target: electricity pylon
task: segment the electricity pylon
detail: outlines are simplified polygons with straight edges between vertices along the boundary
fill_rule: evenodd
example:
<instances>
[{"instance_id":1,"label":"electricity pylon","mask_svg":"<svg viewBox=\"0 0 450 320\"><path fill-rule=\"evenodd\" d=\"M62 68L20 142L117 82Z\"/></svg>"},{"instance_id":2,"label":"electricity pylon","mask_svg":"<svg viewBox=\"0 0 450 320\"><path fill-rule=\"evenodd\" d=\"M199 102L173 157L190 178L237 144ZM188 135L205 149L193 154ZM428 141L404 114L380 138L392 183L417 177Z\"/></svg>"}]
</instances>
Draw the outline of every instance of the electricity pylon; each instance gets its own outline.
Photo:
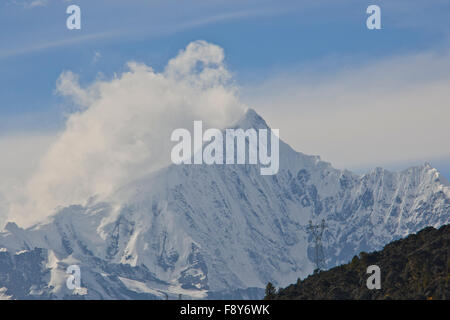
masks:
<instances>
[{"instance_id":1,"label":"electricity pylon","mask_svg":"<svg viewBox=\"0 0 450 320\"><path fill-rule=\"evenodd\" d=\"M308 229L309 233L310 232L314 239L315 243L315 252L314 261L317 270L321 270L324 266L325 262L325 257L322 243L322 239L323 233L326 227L325 221L323 218L321 224L318 224L314 225L310 219Z\"/></svg>"}]
</instances>

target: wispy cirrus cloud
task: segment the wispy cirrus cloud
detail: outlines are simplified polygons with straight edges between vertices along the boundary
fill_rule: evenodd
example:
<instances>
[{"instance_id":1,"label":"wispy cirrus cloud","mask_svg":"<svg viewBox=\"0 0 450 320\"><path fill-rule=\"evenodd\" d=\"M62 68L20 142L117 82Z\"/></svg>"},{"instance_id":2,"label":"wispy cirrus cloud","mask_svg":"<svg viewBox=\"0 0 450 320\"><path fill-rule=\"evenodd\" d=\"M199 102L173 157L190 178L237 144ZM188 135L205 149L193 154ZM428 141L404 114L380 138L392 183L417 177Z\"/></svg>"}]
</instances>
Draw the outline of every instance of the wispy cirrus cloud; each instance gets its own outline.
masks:
<instances>
[{"instance_id":1,"label":"wispy cirrus cloud","mask_svg":"<svg viewBox=\"0 0 450 320\"><path fill-rule=\"evenodd\" d=\"M11 47L5 46L0 53L0 59L14 56L21 55L63 47L67 47L98 40L106 40L111 39L115 41L121 41L129 37L136 38L142 38L168 36L192 29L198 28L217 23L235 20L279 15L294 10L294 6L283 6L285 7L251 8L235 10L227 10L222 13L210 13L206 12L175 21L168 19L167 21L154 26L146 20L144 21L137 21L137 25L134 25L136 19L133 19L133 26L128 26L128 24L121 23L114 29L105 30L106 27L99 27L83 30L84 34L67 36L67 34L61 33L51 39L39 39L39 41L30 43L28 31L25 44L21 46ZM18 1L15 0L10 3L29 8L41 6L46 6L50 4L50 0ZM88 4L82 6L83 10L92 10ZM59 30L62 32L66 30L63 25ZM123 17L125 22L131 17Z\"/></svg>"},{"instance_id":2,"label":"wispy cirrus cloud","mask_svg":"<svg viewBox=\"0 0 450 320\"><path fill-rule=\"evenodd\" d=\"M23 7L27 9L29 9L37 7L44 7L50 4L50 1L48 0L21 0L23 1L17 0L12 0L8 2L13 5L18 5Z\"/></svg>"},{"instance_id":3,"label":"wispy cirrus cloud","mask_svg":"<svg viewBox=\"0 0 450 320\"><path fill-rule=\"evenodd\" d=\"M0 59L9 57L14 56L33 53L50 49L55 48L70 46L97 40L111 38L123 35L126 33L123 31L117 30L115 31L111 31L89 34L83 35L51 41L40 43L36 43L21 47L8 50L3 50L0 54Z\"/></svg>"}]
</instances>

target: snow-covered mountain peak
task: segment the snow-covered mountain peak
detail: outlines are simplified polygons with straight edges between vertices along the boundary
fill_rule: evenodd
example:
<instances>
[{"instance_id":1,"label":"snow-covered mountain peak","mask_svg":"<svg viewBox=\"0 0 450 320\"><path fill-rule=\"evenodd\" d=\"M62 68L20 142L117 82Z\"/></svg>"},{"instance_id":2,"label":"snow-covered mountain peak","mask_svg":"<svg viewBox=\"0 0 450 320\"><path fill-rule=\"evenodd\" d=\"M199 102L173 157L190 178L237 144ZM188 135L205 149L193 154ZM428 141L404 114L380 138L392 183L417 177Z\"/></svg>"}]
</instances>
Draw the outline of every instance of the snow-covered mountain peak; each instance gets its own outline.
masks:
<instances>
[{"instance_id":1,"label":"snow-covered mountain peak","mask_svg":"<svg viewBox=\"0 0 450 320\"><path fill-rule=\"evenodd\" d=\"M245 130L250 128L257 129L270 129L266 122L254 109L250 108L248 109L247 109L243 117L239 120L233 125L230 127L236 128L240 128Z\"/></svg>"}]
</instances>

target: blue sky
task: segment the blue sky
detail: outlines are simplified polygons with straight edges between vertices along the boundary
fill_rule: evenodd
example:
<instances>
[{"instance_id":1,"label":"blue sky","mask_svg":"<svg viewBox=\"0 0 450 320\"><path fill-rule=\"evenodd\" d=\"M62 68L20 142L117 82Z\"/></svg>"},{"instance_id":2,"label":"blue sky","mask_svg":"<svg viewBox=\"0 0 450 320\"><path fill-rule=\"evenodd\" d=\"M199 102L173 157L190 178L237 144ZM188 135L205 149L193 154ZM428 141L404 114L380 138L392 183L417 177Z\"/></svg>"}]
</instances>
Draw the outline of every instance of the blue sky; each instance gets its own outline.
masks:
<instances>
[{"instance_id":1,"label":"blue sky","mask_svg":"<svg viewBox=\"0 0 450 320\"><path fill-rule=\"evenodd\" d=\"M389 66L388 61L423 54L431 54L446 62L450 39L450 2L446 1L258 1L115 1L90 0L68 1L58 0L20 1L5 0L0 5L0 138L21 134L54 133L63 128L66 113L71 111L71 105L55 93L55 81L64 70L70 70L79 75L81 84L91 83L101 74L106 78L124 70L126 62L133 60L145 63L158 70L162 69L170 58L192 41L201 39L224 47L227 63L249 104L256 104L260 100L252 95L267 86L267 80L276 79L282 88L272 86L273 90L282 91L291 85L301 88L317 83L340 83L339 76L353 70L363 70L373 65ZM327 151L327 144L316 148L295 140L295 134L291 133L287 140L299 151L321 154L328 161L353 170L365 170L379 164L396 170L428 160L450 179L450 154L445 152L429 154L424 149L423 156L412 156L410 161L406 158L375 159L372 163L361 158L360 163L343 161L346 155L335 156ZM366 27L366 7L371 4L380 5L382 13L382 30L369 31ZM65 24L68 16L65 12L69 4L78 4L82 11L82 30L67 30ZM256 109L283 131L284 120L275 116L268 106L259 108L255 105ZM449 64L444 63L442 68L435 68L443 73L437 78L432 74L426 85L448 77L450 73ZM439 139L442 148L449 149L450 140ZM419 59L424 71L432 59ZM287 117L302 117L301 113L292 111ZM281 103L285 97L272 103Z\"/></svg>"}]
</instances>

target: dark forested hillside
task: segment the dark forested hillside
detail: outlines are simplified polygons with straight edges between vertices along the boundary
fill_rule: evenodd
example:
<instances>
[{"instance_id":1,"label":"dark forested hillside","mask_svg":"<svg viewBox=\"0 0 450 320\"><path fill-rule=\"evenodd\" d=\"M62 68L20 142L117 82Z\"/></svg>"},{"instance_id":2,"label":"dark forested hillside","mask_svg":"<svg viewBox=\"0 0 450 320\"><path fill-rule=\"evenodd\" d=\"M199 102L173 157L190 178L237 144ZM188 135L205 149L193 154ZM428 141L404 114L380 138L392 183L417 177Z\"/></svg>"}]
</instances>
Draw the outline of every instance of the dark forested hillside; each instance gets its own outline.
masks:
<instances>
[{"instance_id":1,"label":"dark forested hillside","mask_svg":"<svg viewBox=\"0 0 450 320\"><path fill-rule=\"evenodd\" d=\"M448 224L436 229L430 227L426 228L415 234L386 245L381 251L370 253L361 252L359 256L355 256L350 263L333 268L327 271L320 271L296 283L276 292L271 283L266 290L266 299L434 299L450 299L450 277L449 273L450 257L450 225ZM368 290L366 282L371 275L366 272L369 265L376 265L380 267L381 279L381 289Z\"/></svg>"}]
</instances>

